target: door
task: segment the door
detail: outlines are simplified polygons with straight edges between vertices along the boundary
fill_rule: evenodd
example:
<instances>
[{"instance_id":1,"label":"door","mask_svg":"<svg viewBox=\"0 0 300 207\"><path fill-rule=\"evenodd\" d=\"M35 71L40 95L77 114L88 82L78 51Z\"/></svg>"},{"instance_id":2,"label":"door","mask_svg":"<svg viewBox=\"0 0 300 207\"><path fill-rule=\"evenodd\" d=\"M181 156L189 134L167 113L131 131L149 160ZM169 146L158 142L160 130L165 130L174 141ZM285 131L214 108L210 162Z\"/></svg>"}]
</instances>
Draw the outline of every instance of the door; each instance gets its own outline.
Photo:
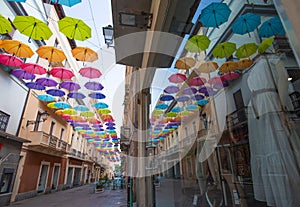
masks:
<instances>
[{"instance_id":1,"label":"door","mask_svg":"<svg viewBox=\"0 0 300 207\"><path fill-rule=\"evenodd\" d=\"M43 164L41 168L40 176L39 178L38 189L38 193L43 192L44 192L46 185L48 173L48 169L49 167L50 166L46 165Z\"/></svg>"},{"instance_id":2,"label":"door","mask_svg":"<svg viewBox=\"0 0 300 207\"><path fill-rule=\"evenodd\" d=\"M70 167L68 168L67 181L66 183L68 187L71 187L72 185L72 181L73 169L74 168Z\"/></svg>"},{"instance_id":3,"label":"door","mask_svg":"<svg viewBox=\"0 0 300 207\"><path fill-rule=\"evenodd\" d=\"M55 167L54 165L54 168L52 182L51 188L53 189L57 189L58 180L59 176L59 170L60 166L56 165Z\"/></svg>"},{"instance_id":4,"label":"door","mask_svg":"<svg viewBox=\"0 0 300 207\"><path fill-rule=\"evenodd\" d=\"M75 168L74 175L74 177L73 186L77 186L80 185L81 178L80 180L81 176L81 168Z\"/></svg>"}]
</instances>

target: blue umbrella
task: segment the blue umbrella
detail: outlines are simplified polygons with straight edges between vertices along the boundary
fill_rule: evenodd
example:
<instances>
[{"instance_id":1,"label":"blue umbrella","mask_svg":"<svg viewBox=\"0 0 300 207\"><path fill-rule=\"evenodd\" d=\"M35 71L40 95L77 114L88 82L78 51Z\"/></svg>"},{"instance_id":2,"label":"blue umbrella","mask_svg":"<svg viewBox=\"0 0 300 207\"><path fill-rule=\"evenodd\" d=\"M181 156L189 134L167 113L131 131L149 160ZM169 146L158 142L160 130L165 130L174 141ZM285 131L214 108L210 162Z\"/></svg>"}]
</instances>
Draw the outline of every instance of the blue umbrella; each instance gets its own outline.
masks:
<instances>
[{"instance_id":1,"label":"blue umbrella","mask_svg":"<svg viewBox=\"0 0 300 207\"><path fill-rule=\"evenodd\" d=\"M169 101L174 100L174 97L170 95L163 95L165 96L161 96L160 99L162 101Z\"/></svg>"},{"instance_id":2,"label":"blue umbrella","mask_svg":"<svg viewBox=\"0 0 300 207\"><path fill-rule=\"evenodd\" d=\"M32 89L37 90L45 90L45 86L39 84L35 82L28 82L25 84L28 88Z\"/></svg>"},{"instance_id":3,"label":"blue umbrella","mask_svg":"<svg viewBox=\"0 0 300 207\"><path fill-rule=\"evenodd\" d=\"M204 98L204 96L200 94L196 94L194 97L191 98L198 101L199 100L205 99Z\"/></svg>"},{"instance_id":4,"label":"blue umbrella","mask_svg":"<svg viewBox=\"0 0 300 207\"><path fill-rule=\"evenodd\" d=\"M51 0L52 3L55 3L63 5L70 7L71 7L81 2L81 0Z\"/></svg>"},{"instance_id":5,"label":"blue umbrella","mask_svg":"<svg viewBox=\"0 0 300 207\"><path fill-rule=\"evenodd\" d=\"M89 111L89 108L87 106L83 105L78 105L73 108L77 111Z\"/></svg>"},{"instance_id":6,"label":"blue umbrella","mask_svg":"<svg viewBox=\"0 0 300 207\"><path fill-rule=\"evenodd\" d=\"M279 18L280 17L274 17L264 22L258 30L258 33L260 37L266 37L264 38L270 37L276 35L284 35L285 33L285 31L281 22Z\"/></svg>"},{"instance_id":7,"label":"blue umbrella","mask_svg":"<svg viewBox=\"0 0 300 207\"><path fill-rule=\"evenodd\" d=\"M55 101L55 97L51 96L53 95L43 94L41 94L37 96L38 99L42 101L49 102Z\"/></svg>"},{"instance_id":8,"label":"blue umbrella","mask_svg":"<svg viewBox=\"0 0 300 207\"><path fill-rule=\"evenodd\" d=\"M69 98L78 99L84 99L86 96L83 94L79 92L70 92L68 95Z\"/></svg>"},{"instance_id":9,"label":"blue umbrella","mask_svg":"<svg viewBox=\"0 0 300 207\"><path fill-rule=\"evenodd\" d=\"M186 106L186 110L189 111L197 111L198 110L198 106L193 104Z\"/></svg>"},{"instance_id":10,"label":"blue umbrella","mask_svg":"<svg viewBox=\"0 0 300 207\"><path fill-rule=\"evenodd\" d=\"M55 105L54 106L58 108L63 109L71 108L71 105L69 103L65 102L57 102L53 104Z\"/></svg>"},{"instance_id":11,"label":"blue umbrella","mask_svg":"<svg viewBox=\"0 0 300 207\"><path fill-rule=\"evenodd\" d=\"M183 109L180 107L174 107L171 111L171 112L175 112L178 113L182 111Z\"/></svg>"},{"instance_id":12,"label":"blue umbrella","mask_svg":"<svg viewBox=\"0 0 300 207\"><path fill-rule=\"evenodd\" d=\"M197 104L201 106L202 106L206 105L209 101L205 99L197 101Z\"/></svg>"},{"instance_id":13,"label":"blue umbrella","mask_svg":"<svg viewBox=\"0 0 300 207\"><path fill-rule=\"evenodd\" d=\"M190 100L191 99L187 96L181 96L176 99L178 102L186 102Z\"/></svg>"},{"instance_id":14,"label":"blue umbrella","mask_svg":"<svg viewBox=\"0 0 300 207\"><path fill-rule=\"evenodd\" d=\"M93 92L95 93L90 93L88 96L95 99L104 99L106 96L104 94L97 92Z\"/></svg>"},{"instance_id":15,"label":"blue umbrella","mask_svg":"<svg viewBox=\"0 0 300 207\"><path fill-rule=\"evenodd\" d=\"M99 103L95 103L94 106L95 108L99 109L103 109L108 108L108 104L101 102L97 102Z\"/></svg>"},{"instance_id":16,"label":"blue umbrella","mask_svg":"<svg viewBox=\"0 0 300 207\"><path fill-rule=\"evenodd\" d=\"M247 13L237 18L233 24L232 27L233 32L237 34L241 34L242 35L247 33L250 35L249 33L255 30L261 23L261 19L259 15L252 13Z\"/></svg>"},{"instance_id":17,"label":"blue umbrella","mask_svg":"<svg viewBox=\"0 0 300 207\"><path fill-rule=\"evenodd\" d=\"M45 92L50 95L55 96L61 97L65 95L65 92L63 90L57 89L50 89Z\"/></svg>"},{"instance_id":18,"label":"blue umbrella","mask_svg":"<svg viewBox=\"0 0 300 207\"><path fill-rule=\"evenodd\" d=\"M159 104L154 108L163 110L168 108L168 105L166 104Z\"/></svg>"},{"instance_id":19,"label":"blue umbrella","mask_svg":"<svg viewBox=\"0 0 300 207\"><path fill-rule=\"evenodd\" d=\"M206 27L217 27L226 22L228 19L231 12L231 11L227 4L223 3L219 3L213 2L202 10L199 21Z\"/></svg>"},{"instance_id":20,"label":"blue umbrella","mask_svg":"<svg viewBox=\"0 0 300 207\"><path fill-rule=\"evenodd\" d=\"M26 0L8 0L6 1L13 2L26 2Z\"/></svg>"}]
</instances>

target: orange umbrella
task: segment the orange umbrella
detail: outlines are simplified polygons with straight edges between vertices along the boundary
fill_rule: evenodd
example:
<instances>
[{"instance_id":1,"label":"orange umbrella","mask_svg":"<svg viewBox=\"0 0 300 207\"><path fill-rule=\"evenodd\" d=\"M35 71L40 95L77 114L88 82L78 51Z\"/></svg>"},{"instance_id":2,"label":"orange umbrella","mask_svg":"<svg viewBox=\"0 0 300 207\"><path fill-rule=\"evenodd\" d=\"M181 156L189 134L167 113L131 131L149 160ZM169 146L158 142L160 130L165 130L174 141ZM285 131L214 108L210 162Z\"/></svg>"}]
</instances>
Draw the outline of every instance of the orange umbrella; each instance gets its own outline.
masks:
<instances>
[{"instance_id":1,"label":"orange umbrella","mask_svg":"<svg viewBox=\"0 0 300 207\"><path fill-rule=\"evenodd\" d=\"M77 115L72 115L70 116L70 120L72 120L78 122L83 122L86 120L82 117Z\"/></svg>"},{"instance_id":2,"label":"orange umbrella","mask_svg":"<svg viewBox=\"0 0 300 207\"><path fill-rule=\"evenodd\" d=\"M30 47L27 45L19 41L15 40L4 40L1 45L1 49L2 48L8 53L12 54L21 58L29 58L33 56L34 54Z\"/></svg>"},{"instance_id":3,"label":"orange umbrella","mask_svg":"<svg viewBox=\"0 0 300 207\"><path fill-rule=\"evenodd\" d=\"M50 62L61 62L65 60L66 58L66 57L63 51L52 46L40 46L36 51L36 52L39 56L40 57L49 61Z\"/></svg>"},{"instance_id":4,"label":"orange umbrella","mask_svg":"<svg viewBox=\"0 0 300 207\"><path fill-rule=\"evenodd\" d=\"M201 64L198 68L194 69L197 71L195 72L204 73L208 73L216 71L218 67L219 67L217 63L212 61L208 61L210 62L205 62Z\"/></svg>"},{"instance_id":5,"label":"orange umbrella","mask_svg":"<svg viewBox=\"0 0 300 207\"><path fill-rule=\"evenodd\" d=\"M58 109L60 110L55 111L55 114L59 115L63 115L64 114L64 110L62 109Z\"/></svg>"},{"instance_id":6,"label":"orange umbrella","mask_svg":"<svg viewBox=\"0 0 300 207\"><path fill-rule=\"evenodd\" d=\"M183 57L179 59L178 59L175 64L175 67L179 69L183 69L186 70L192 68L196 63L195 59L191 57Z\"/></svg>"},{"instance_id":7,"label":"orange umbrella","mask_svg":"<svg viewBox=\"0 0 300 207\"><path fill-rule=\"evenodd\" d=\"M100 123L100 122L97 118L91 117L90 117L85 120L91 123Z\"/></svg>"},{"instance_id":8,"label":"orange umbrella","mask_svg":"<svg viewBox=\"0 0 300 207\"><path fill-rule=\"evenodd\" d=\"M237 62L238 66L238 68L236 69L243 70L250 67L253 63L254 61L251 59L245 59L241 60Z\"/></svg>"},{"instance_id":9,"label":"orange umbrella","mask_svg":"<svg viewBox=\"0 0 300 207\"><path fill-rule=\"evenodd\" d=\"M238 66L237 62L236 62L229 61L224 63L220 66L219 70L220 72L225 73L231 72L239 68L238 67Z\"/></svg>"},{"instance_id":10,"label":"orange umbrella","mask_svg":"<svg viewBox=\"0 0 300 207\"><path fill-rule=\"evenodd\" d=\"M72 52L73 57L80 61L87 62L92 62L98 59L98 54L93 50L89 48L85 47L77 47L73 49Z\"/></svg>"},{"instance_id":11,"label":"orange umbrella","mask_svg":"<svg viewBox=\"0 0 300 207\"><path fill-rule=\"evenodd\" d=\"M110 121L114 121L113 117L112 116L108 114L105 114L100 116L102 120L106 122Z\"/></svg>"}]
</instances>

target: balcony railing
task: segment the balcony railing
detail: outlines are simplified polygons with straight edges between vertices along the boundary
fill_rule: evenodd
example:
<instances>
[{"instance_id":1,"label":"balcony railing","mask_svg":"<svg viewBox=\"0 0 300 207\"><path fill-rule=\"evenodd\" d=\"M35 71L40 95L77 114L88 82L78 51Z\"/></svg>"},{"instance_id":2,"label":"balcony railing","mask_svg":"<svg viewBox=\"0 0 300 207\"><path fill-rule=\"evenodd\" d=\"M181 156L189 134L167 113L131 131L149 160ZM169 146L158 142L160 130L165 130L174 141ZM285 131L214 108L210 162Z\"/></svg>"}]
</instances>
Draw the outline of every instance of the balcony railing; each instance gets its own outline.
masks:
<instances>
[{"instance_id":1,"label":"balcony railing","mask_svg":"<svg viewBox=\"0 0 300 207\"><path fill-rule=\"evenodd\" d=\"M227 128L228 128L231 139L235 142L239 141L248 137L248 120L247 107L245 107L238 110L237 110L230 114L226 116Z\"/></svg>"}]
</instances>

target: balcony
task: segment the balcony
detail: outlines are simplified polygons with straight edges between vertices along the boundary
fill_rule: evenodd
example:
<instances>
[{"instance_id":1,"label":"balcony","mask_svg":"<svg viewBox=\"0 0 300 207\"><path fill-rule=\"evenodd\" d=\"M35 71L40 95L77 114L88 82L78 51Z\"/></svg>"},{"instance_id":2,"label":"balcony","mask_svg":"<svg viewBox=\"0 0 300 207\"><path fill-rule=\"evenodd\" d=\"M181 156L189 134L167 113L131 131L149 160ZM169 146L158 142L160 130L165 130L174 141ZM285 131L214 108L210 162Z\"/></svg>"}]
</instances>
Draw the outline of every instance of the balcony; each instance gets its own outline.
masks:
<instances>
[{"instance_id":1,"label":"balcony","mask_svg":"<svg viewBox=\"0 0 300 207\"><path fill-rule=\"evenodd\" d=\"M72 148L69 152L69 154L70 156L78 159L78 158L81 159L88 159L88 158L87 154L83 153L82 154L79 150L78 152L77 150Z\"/></svg>"},{"instance_id":2,"label":"balcony","mask_svg":"<svg viewBox=\"0 0 300 207\"><path fill-rule=\"evenodd\" d=\"M228 115L226 117L227 128L229 132L229 135L232 141L235 143L239 142L248 138L248 122L247 107L245 107L240 109L239 109Z\"/></svg>"}]
</instances>

